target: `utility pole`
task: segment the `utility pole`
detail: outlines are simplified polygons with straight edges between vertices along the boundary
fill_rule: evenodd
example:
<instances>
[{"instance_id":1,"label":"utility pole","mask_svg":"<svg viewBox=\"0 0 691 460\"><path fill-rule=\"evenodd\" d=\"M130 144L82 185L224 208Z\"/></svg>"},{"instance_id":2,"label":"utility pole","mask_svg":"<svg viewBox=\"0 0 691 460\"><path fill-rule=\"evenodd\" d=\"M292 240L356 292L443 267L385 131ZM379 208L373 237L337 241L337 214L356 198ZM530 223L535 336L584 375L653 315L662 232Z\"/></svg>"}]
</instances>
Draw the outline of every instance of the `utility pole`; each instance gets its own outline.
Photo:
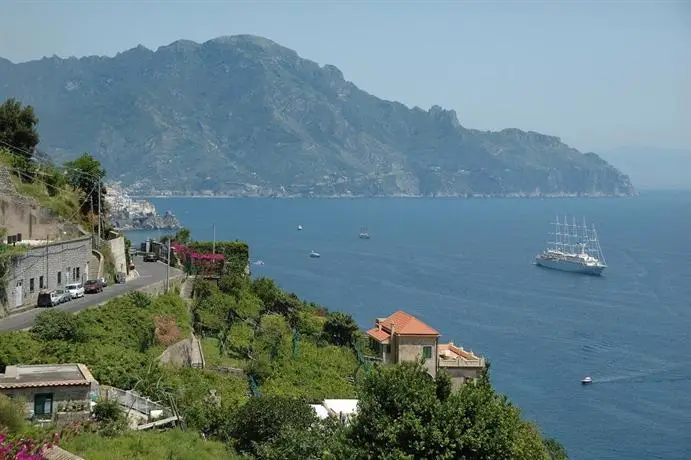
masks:
<instances>
[{"instance_id":1,"label":"utility pole","mask_svg":"<svg viewBox=\"0 0 691 460\"><path fill-rule=\"evenodd\" d=\"M169 290L169 281L170 257L171 243L169 239L167 242L167 260L166 277L166 281L165 288L166 294Z\"/></svg>"},{"instance_id":2,"label":"utility pole","mask_svg":"<svg viewBox=\"0 0 691 460\"><path fill-rule=\"evenodd\" d=\"M215 247L216 237L216 233L215 222L213 225L213 237L212 250L212 254L215 254Z\"/></svg>"},{"instance_id":3,"label":"utility pole","mask_svg":"<svg viewBox=\"0 0 691 460\"><path fill-rule=\"evenodd\" d=\"M92 216L95 215L94 211L93 194L91 194L90 197L91 212ZM93 224L92 222L92 232L94 231ZM99 241L97 240L96 240L97 242Z\"/></svg>"},{"instance_id":4,"label":"utility pole","mask_svg":"<svg viewBox=\"0 0 691 460\"><path fill-rule=\"evenodd\" d=\"M101 180L99 177L98 188L97 192L98 194L98 227L99 243L102 236L101 222L102 216L101 195Z\"/></svg>"},{"instance_id":5,"label":"utility pole","mask_svg":"<svg viewBox=\"0 0 691 460\"><path fill-rule=\"evenodd\" d=\"M42 289L48 289L49 269L49 235L46 235L46 244L45 261L46 259L45 267L46 271L45 280L43 287L39 286L39 290Z\"/></svg>"}]
</instances>

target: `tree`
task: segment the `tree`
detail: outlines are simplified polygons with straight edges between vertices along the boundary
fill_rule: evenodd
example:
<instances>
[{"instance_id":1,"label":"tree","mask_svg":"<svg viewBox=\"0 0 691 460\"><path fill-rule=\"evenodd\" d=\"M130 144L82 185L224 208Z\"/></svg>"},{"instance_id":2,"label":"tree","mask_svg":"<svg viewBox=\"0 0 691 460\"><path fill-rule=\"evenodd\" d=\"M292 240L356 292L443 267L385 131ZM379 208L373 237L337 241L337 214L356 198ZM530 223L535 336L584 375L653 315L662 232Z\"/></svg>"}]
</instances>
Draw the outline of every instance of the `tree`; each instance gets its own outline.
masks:
<instances>
[{"instance_id":1,"label":"tree","mask_svg":"<svg viewBox=\"0 0 691 460\"><path fill-rule=\"evenodd\" d=\"M85 337L82 325L77 316L63 311L55 310L50 310L39 313L36 317L32 331L40 340L45 341L60 340L74 342L82 341Z\"/></svg>"},{"instance_id":2,"label":"tree","mask_svg":"<svg viewBox=\"0 0 691 460\"><path fill-rule=\"evenodd\" d=\"M188 244L191 240L191 234L189 229L185 228L181 228L181 229L177 231L172 240L181 244Z\"/></svg>"},{"instance_id":3,"label":"tree","mask_svg":"<svg viewBox=\"0 0 691 460\"><path fill-rule=\"evenodd\" d=\"M568 460L567 452L563 446L559 442L552 438L548 438L544 440L544 444L548 452L549 460Z\"/></svg>"},{"instance_id":4,"label":"tree","mask_svg":"<svg viewBox=\"0 0 691 460\"><path fill-rule=\"evenodd\" d=\"M327 314L327 319L323 329L324 335L328 342L338 346L348 346L352 344L358 332L359 328L351 315L340 312L331 312Z\"/></svg>"},{"instance_id":5,"label":"tree","mask_svg":"<svg viewBox=\"0 0 691 460\"><path fill-rule=\"evenodd\" d=\"M300 400L279 396L259 396L251 399L237 410L232 419L232 424L229 435L234 440L235 448L244 453L256 455L258 448L264 444L270 444L278 439L283 430L307 431L317 420L316 414L313 409Z\"/></svg>"},{"instance_id":6,"label":"tree","mask_svg":"<svg viewBox=\"0 0 691 460\"><path fill-rule=\"evenodd\" d=\"M318 420L307 430L300 430L290 426L282 428L274 441L257 446L257 457L266 460L299 459L304 460L338 460L354 457L354 451L344 440L346 429L339 419L335 417L329 417L323 420Z\"/></svg>"},{"instance_id":7,"label":"tree","mask_svg":"<svg viewBox=\"0 0 691 460\"><path fill-rule=\"evenodd\" d=\"M243 289L247 283L245 277L239 274L235 273L231 273L222 276L219 281L218 285L220 290L224 293L233 296L236 300L239 299L241 293Z\"/></svg>"},{"instance_id":8,"label":"tree","mask_svg":"<svg viewBox=\"0 0 691 460\"><path fill-rule=\"evenodd\" d=\"M4 146L13 149L13 156L18 160L12 164L23 171L28 172L31 166L30 161L34 154L39 141L39 135L36 127L38 123L38 119L31 105L24 106L17 99L9 98L0 105L0 141L8 145Z\"/></svg>"},{"instance_id":9,"label":"tree","mask_svg":"<svg viewBox=\"0 0 691 460\"><path fill-rule=\"evenodd\" d=\"M101 166L100 162L88 153L84 153L79 158L65 163L68 181L71 185L82 192L85 196L85 200L82 205L82 213L86 215L91 212L96 215L100 215L101 211L99 208L99 192L101 206L105 205L105 200L106 188L103 184L103 179L107 173Z\"/></svg>"},{"instance_id":10,"label":"tree","mask_svg":"<svg viewBox=\"0 0 691 460\"><path fill-rule=\"evenodd\" d=\"M532 424L521 419L519 410L504 397L495 393L487 379L483 379L474 384L466 384L458 391L449 393L445 377L439 376L436 383L429 375L421 363L405 363L394 366L380 367L365 378L359 393L359 413L353 422L347 438L358 451L357 458L389 458L482 459L549 460L548 453L539 433Z\"/></svg>"},{"instance_id":11,"label":"tree","mask_svg":"<svg viewBox=\"0 0 691 460\"><path fill-rule=\"evenodd\" d=\"M273 307L273 306L277 301L282 292L272 279L264 277L259 277L252 282L252 290L257 295L264 305L264 309L270 311Z\"/></svg>"}]
</instances>

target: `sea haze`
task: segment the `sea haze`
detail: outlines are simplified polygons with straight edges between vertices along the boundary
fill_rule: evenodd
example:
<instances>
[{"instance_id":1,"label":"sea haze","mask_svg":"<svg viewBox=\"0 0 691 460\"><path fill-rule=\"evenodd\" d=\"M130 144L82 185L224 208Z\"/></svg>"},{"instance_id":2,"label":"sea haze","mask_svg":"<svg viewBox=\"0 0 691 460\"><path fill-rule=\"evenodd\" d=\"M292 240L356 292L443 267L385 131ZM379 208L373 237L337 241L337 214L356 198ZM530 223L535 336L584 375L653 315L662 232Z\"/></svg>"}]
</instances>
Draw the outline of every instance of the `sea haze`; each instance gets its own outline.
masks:
<instances>
[{"instance_id":1,"label":"sea haze","mask_svg":"<svg viewBox=\"0 0 691 460\"><path fill-rule=\"evenodd\" d=\"M572 459L691 459L691 278L691 192L648 193L628 198L572 199L199 199L185 198L153 200L160 212L171 209L198 239L211 239L214 222L218 239L240 239L249 242L252 260L264 260L265 266L252 266L254 276L272 276L285 289L330 308L350 312L363 328L400 308L414 314L442 332L444 340L451 340L491 359L494 386L522 408L524 414L565 445ZM532 257L544 247L556 213L596 222L608 266L603 277L590 277L534 267ZM361 226L367 226L372 237L369 241L357 238ZM585 375L593 376L594 384L583 388L579 382ZM146 234L134 232L129 236L139 242ZM308 257L311 249L321 253L320 260Z\"/></svg>"}]
</instances>

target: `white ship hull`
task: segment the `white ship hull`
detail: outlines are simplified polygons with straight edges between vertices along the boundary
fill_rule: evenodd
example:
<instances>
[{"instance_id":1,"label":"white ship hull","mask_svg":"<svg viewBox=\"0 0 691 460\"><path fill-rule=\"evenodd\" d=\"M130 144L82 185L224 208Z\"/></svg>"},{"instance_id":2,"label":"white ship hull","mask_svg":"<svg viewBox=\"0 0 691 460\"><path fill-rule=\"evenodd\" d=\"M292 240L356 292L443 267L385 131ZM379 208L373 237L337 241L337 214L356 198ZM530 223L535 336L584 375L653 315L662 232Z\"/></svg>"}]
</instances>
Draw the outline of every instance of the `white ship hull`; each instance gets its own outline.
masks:
<instances>
[{"instance_id":1,"label":"white ship hull","mask_svg":"<svg viewBox=\"0 0 691 460\"><path fill-rule=\"evenodd\" d=\"M571 261L558 259L546 258L537 255L535 261L538 266L569 272L580 273L595 276L600 276L606 267L599 265L589 265L575 261Z\"/></svg>"}]
</instances>

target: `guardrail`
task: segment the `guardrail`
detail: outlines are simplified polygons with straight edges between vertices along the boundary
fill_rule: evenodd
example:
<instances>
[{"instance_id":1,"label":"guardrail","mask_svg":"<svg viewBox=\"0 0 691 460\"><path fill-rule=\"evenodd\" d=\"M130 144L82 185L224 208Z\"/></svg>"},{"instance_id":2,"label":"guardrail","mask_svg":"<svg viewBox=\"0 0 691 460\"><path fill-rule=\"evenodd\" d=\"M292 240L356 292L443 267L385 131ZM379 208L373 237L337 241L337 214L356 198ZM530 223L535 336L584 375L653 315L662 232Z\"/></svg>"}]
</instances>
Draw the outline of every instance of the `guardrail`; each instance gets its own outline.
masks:
<instances>
[{"instance_id":1,"label":"guardrail","mask_svg":"<svg viewBox=\"0 0 691 460\"><path fill-rule=\"evenodd\" d=\"M138 395L130 391L121 390L121 389L101 384L100 389L101 396L105 399L114 399L122 406L136 411L151 417L151 412L156 410L170 413L170 409L157 402L149 400L150 399Z\"/></svg>"}]
</instances>

